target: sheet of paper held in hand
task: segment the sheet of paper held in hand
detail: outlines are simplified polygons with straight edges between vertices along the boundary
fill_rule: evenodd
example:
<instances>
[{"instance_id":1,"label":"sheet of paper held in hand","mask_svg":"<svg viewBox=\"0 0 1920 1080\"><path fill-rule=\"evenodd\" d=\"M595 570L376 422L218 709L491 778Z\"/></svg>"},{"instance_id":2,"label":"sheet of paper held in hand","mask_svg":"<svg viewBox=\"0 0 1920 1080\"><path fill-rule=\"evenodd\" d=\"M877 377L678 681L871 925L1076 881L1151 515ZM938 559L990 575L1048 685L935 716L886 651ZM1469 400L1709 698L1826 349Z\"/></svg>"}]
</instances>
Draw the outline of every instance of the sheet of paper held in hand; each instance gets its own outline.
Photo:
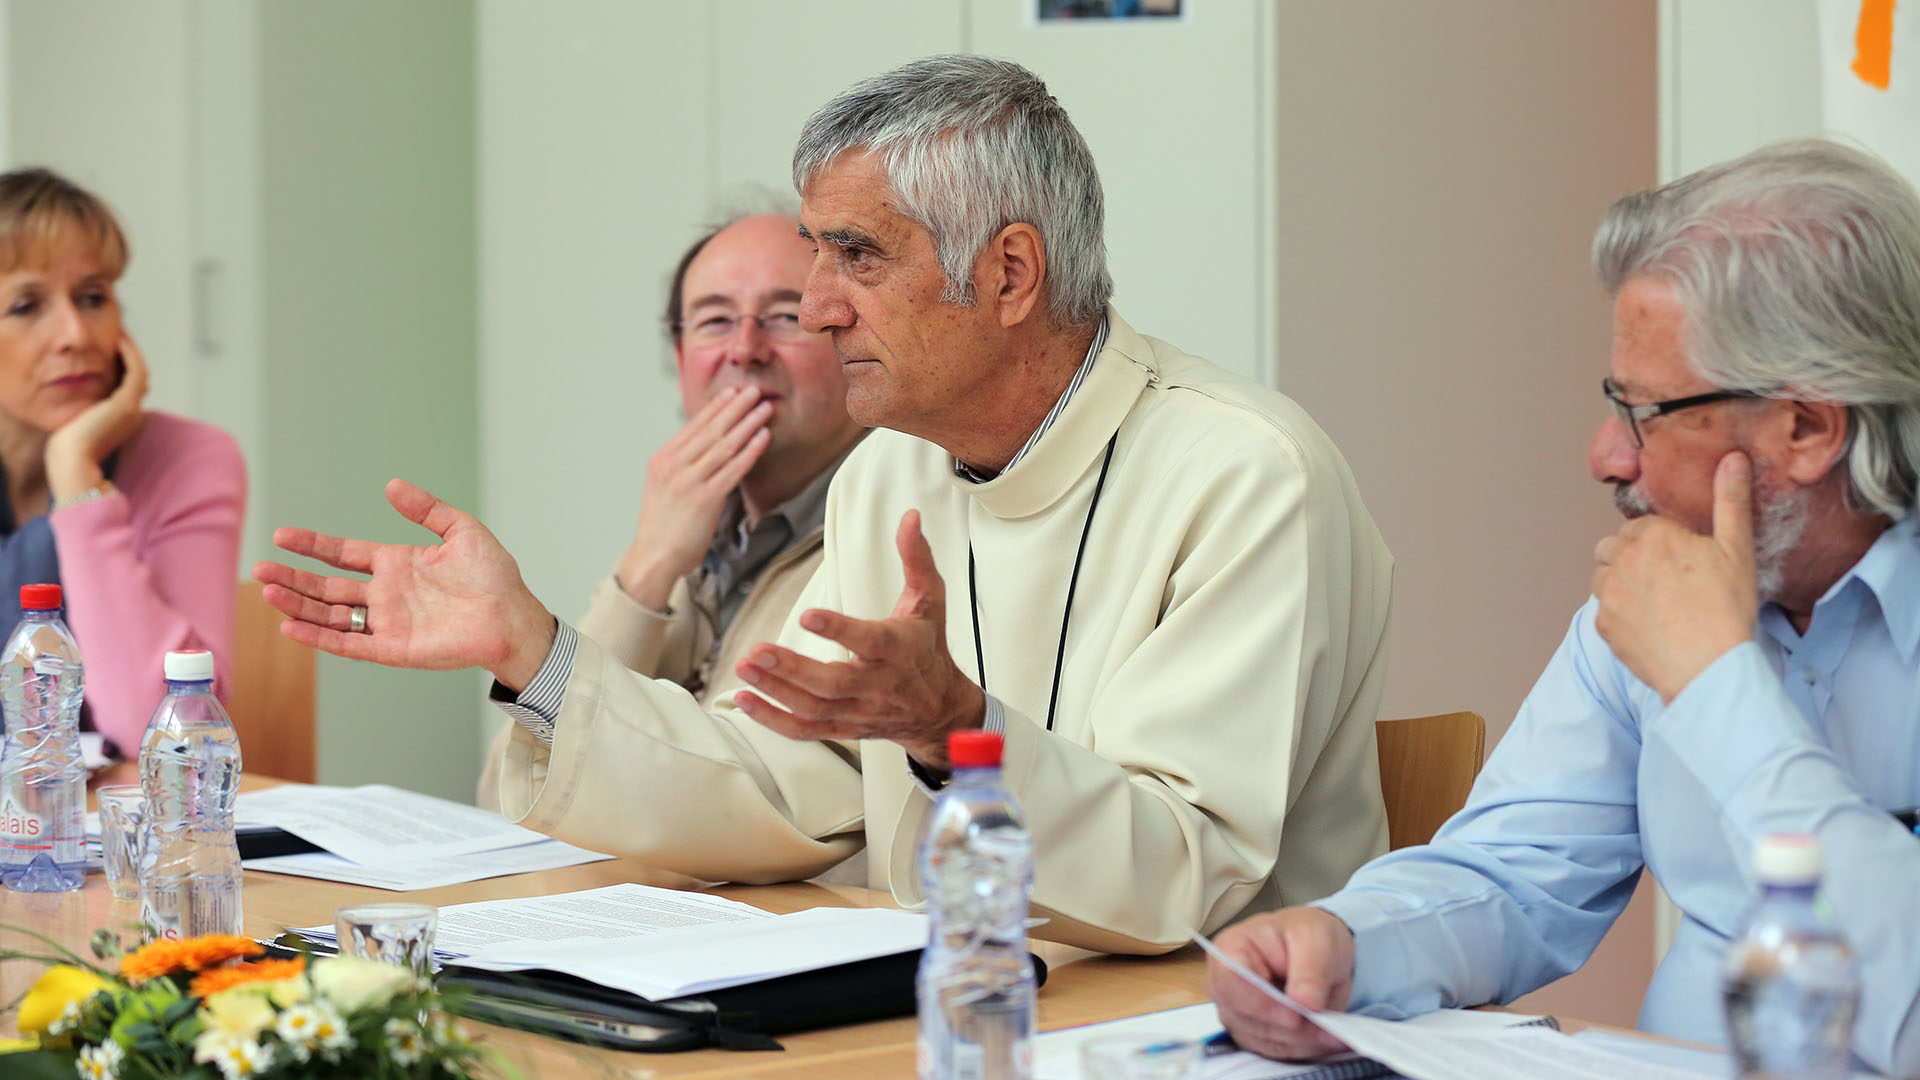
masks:
<instances>
[{"instance_id":1,"label":"sheet of paper held in hand","mask_svg":"<svg viewBox=\"0 0 1920 1080\"><path fill-rule=\"evenodd\" d=\"M572 893L442 907L435 936L438 957L491 971L554 970L644 997L658 999L740 985L802 971L910 951L925 945L928 925L923 915L888 909L817 908L781 916L720 897L628 883ZM323 943L333 942L333 927L296 928L297 933Z\"/></svg>"},{"instance_id":2,"label":"sheet of paper held in hand","mask_svg":"<svg viewBox=\"0 0 1920 1080\"><path fill-rule=\"evenodd\" d=\"M384 785L344 788L319 785L287 784L238 796L235 818L239 829L270 827L282 829L326 851L245 860L246 868L408 891L602 860L612 857L571 846L507 822L498 813Z\"/></svg>"},{"instance_id":3,"label":"sheet of paper held in hand","mask_svg":"<svg viewBox=\"0 0 1920 1080\"><path fill-rule=\"evenodd\" d=\"M1637 1080L1699 1080L1719 1074L1659 1066L1617 1054L1542 1027L1509 1027L1490 1032L1482 1030L1443 1030L1343 1013L1308 1010L1228 956L1200 934L1193 938L1212 956L1269 997L1301 1015L1348 1045L1357 1054L1381 1062L1411 1080L1533 1080L1545 1076L1574 1080L1614 1080L1627 1075Z\"/></svg>"}]
</instances>

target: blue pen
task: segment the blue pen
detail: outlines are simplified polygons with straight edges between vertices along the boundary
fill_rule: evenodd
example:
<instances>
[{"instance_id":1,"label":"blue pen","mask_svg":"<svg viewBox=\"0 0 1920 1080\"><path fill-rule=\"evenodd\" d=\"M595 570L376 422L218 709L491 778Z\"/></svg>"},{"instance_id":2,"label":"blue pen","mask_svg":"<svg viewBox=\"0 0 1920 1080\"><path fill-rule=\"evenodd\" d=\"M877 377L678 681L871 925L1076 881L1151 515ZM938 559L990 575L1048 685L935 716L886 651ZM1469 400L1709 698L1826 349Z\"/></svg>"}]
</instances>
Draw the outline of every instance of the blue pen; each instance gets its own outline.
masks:
<instances>
[{"instance_id":1,"label":"blue pen","mask_svg":"<svg viewBox=\"0 0 1920 1080\"><path fill-rule=\"evenodd\" d=\"M1227 1031L1223 1030L1207 1037L1202 1043L1202 1057L1212 1057L1237 1052L1239 1048L1233 1038Z\"/></svg>"}]
</instances>

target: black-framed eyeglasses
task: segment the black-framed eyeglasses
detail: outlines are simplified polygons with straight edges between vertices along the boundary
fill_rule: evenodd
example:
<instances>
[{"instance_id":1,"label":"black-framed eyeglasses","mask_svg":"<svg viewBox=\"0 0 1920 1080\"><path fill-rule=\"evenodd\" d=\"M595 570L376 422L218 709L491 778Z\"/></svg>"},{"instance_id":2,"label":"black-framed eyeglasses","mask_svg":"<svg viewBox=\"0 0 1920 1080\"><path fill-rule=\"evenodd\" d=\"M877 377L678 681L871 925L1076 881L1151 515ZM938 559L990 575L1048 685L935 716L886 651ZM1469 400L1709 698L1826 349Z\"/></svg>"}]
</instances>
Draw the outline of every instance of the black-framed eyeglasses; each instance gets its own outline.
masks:
<instances>
[{"instance_id":1,"label":"black-framed eyeglasses","mask_svg":"<svg viewBox=\"0 0 1920 1080\"><path fill-rule=\"evenodd\" d=\"M1621 397L1619 389L1610 377L1602 380L1603 393L1621 423L1627 427L1637 448L1645 447L1639 423L1649 419L1684 409L1726 400L1763 397L1759 392L1741 390L1723 390L1644 404L1629 403Z\"/></svg>"}]
</instances>

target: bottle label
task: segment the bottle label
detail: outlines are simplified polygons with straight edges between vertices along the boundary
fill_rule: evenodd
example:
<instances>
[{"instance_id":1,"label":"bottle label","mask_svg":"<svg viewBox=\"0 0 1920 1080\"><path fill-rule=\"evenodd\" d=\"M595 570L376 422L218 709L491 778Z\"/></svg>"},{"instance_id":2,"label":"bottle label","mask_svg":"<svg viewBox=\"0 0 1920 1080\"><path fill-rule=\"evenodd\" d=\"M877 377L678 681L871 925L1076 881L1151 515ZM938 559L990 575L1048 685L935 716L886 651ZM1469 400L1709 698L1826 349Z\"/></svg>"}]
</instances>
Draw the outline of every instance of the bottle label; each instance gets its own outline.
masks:
<instances>
[{"instance_id":1,"label":"bottle label","mask_svg":"<svg viewBox=\"0 0 1920 1080\"><path fill-rule=\"evenodd\" d=\"M143 896L141 908L141 920L146 930L152 933L154 939L172 941L178 941L182 939L180 914L177 910L169 915L164 915L158 911Z\"/></svg>"},{"instance_id":2,"label":"bottle label","mask_svg":"<svg viewBox=\"0 0 1920 1080\"><path fill-rule=\"evenodd\" d=\"M949 1041L948 1047L950 1058L952 1080L987 1080L986 1056L984 1047L974 1043L956 1039Z\"/></svg>"},{"instance_id":3,"label":"bottle label","mask_svg":"<svg viewBox=\"0 0 1920 1080\"><path fill-rule=\"evenodd\" d=\"M52 850L53 840L51 825L45 818L25 812L10 798L0 803L0 845L18 854L19 859L32 858L27 853Z\"/></svg>"}]
</instances>

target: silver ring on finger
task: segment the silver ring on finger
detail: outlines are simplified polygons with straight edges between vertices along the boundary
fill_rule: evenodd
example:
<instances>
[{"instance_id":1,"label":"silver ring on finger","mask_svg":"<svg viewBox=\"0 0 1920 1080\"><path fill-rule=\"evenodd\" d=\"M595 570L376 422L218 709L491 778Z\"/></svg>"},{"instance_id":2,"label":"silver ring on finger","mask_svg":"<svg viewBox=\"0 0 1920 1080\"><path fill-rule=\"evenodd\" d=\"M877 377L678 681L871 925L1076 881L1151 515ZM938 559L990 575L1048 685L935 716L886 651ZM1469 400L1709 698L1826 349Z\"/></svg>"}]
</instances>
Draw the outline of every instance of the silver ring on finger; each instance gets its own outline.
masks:
<instances>
[{"instance_id":1,"label":"silver ring on finger","mask_svg":"<svg viewBox=\"0 0 1920 1080\"><path fill-rule=\"evenodd\" d=\"M349 626L348 633L367 633L367 620L368 612L366 607L357 605L350 608Z\"/></svg>"}]
</instances>

